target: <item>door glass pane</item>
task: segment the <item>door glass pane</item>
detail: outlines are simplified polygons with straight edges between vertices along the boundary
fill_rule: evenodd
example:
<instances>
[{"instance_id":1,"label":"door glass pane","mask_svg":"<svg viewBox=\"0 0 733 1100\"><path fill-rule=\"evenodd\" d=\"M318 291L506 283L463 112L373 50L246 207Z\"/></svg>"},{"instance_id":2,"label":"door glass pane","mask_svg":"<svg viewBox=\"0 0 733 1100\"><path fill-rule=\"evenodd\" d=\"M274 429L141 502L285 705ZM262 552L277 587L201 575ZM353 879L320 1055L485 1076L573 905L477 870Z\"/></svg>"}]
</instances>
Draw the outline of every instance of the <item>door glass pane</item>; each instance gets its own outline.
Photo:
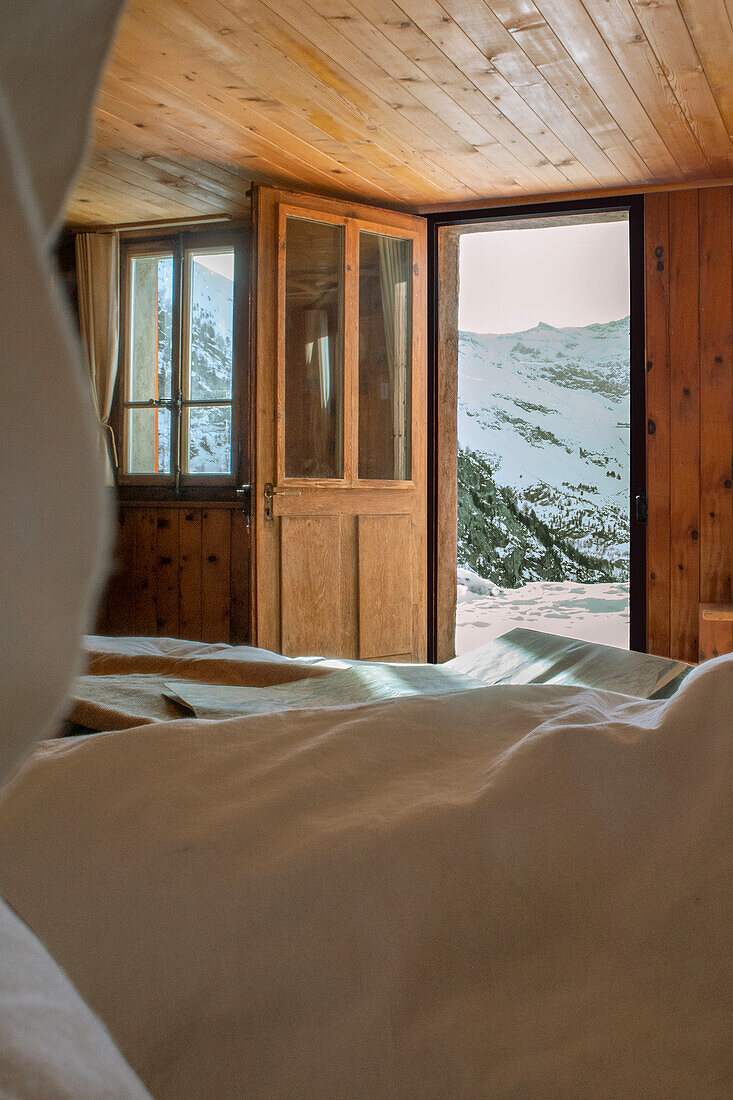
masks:
<instances>
[{"instance_id":1,"label":"door glass pane","mask_svg":"<svg viewBox=\"0 0 733 1100\"><path fill-rule=\"evenodd\" d=\"M126 468L126 472L133 474L169 474L171 470L171 411L165 408L127 408L127 426L126 437L128 450Z\"/></svg>"},{"instance_id":2,"label":"door glass pane","mask_svg":"<svg viewBox=\"0 0 733 1100\"><path fill-rule=\"evenodd\" d=\"M193 474L231 474L231 405L217 406L189 407L185 409L184 431L187 439L186 456L187 467L186 472Z\"/></svg>"},{"instance_id":3,"label":"door glass pane","mask_svg":"<svg viewBox=\"0 0 733 1100\"><path fill-rule=\"evenodd\" d=\"M141 401L171 398L173 310L173 255L158 255L144 257L134 257L131 262L130 307L131 316L130 344L129 401Z\"/></svg>"},{"instance_id":4,"label":"door glass pane","mask_svg":"<svg viewBox=\"0 0 733 1100\"><path fill-rule=\"evenodd\" d=\"M359 477L367 479L408 480L411 472L411 285L412 241L370 232L360 232L359 242Z\"/></svg>"},{"instance_id":5,"label":"door glass pane","mask_svg":"<svg viewBox=\"0 0 733 1100\"><path fill-rule=\"evenodd\" d=\"M213 252L198 252L190 254L188 328L188 350L189 378L184 380L184 394L194 400L230 400L232 395L232 376L234 257L233 250Z\"/></svg>"},{"instance_id":6,"label":"door glass pane","mask_svg":"<svg viewBox=\"0 0 733 1100\"><path fill-rule=\"evenodd\" d=\"M288 216L286 223L285 330L285 477L341 478L343 474L343 333L344 227Z\"/></svg>"}]
</instances>

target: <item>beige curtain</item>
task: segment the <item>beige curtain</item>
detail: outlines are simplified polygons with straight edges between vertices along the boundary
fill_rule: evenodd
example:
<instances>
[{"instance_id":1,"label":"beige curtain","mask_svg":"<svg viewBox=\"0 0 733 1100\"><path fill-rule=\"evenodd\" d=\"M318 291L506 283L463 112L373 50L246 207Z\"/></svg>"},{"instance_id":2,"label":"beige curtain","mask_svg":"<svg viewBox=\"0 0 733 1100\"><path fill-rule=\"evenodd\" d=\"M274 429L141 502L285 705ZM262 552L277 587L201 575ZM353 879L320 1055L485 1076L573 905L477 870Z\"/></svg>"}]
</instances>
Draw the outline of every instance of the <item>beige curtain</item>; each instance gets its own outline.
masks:
<instances>
[{"instance_id":1,"label":"beige curtain","mask_svg":"<svg viewBox=\"0 0 733 1100\"><path fill-rule=\"evenodd\" d=\"M387 355L393 403L393 476L400 481L408 476L408 439L409 421L407 406L407 292L409 277L409 251L402 239L378 235L381 293Z\"/></svg>"},{"instance_id":2,"label":"beige curtain","mask_svg":"<svg viewBox=\"0 0 733 1100\"><path fill-rule=\"evenodd\" d=\"M76 236L76 259L81 337L89 368L94 405L106 438L108 460L117 468L117 454L114 436L109 421L118 363L119 335L119 244L117 233L84 233Z\"/></svg>"}]
</instances>

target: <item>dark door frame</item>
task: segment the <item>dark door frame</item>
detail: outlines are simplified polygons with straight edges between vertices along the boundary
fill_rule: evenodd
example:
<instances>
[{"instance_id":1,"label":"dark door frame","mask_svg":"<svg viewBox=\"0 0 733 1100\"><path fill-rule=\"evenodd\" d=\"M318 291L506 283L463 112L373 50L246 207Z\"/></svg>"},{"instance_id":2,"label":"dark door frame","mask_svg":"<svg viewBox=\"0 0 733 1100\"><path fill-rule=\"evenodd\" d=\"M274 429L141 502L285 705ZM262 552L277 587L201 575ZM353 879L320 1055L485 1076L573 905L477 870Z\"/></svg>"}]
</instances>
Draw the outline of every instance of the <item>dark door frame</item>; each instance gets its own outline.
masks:
<instances>
[{"instance_id":1,"label":"dark door frame","mask_svg":"<svg viewBox=\"0 0 733 1100\"><path fill-rule=\"evenodd\" d=\"M448 518L441 515L439 473L439 325L438 241L440 229L493 221L526 219L567 214L590 214L608 211L627 211L629 218L630 281L630 486L629 512L630 524L630 649L646 652L646 459L644 253L644 200L642 195L495 207L485 207L428 215L428 282L430 297L428 308L428 568L429 588L428 611L428 661L438 660L438 637L439 529Z\"/></svg>"}]
</instances>

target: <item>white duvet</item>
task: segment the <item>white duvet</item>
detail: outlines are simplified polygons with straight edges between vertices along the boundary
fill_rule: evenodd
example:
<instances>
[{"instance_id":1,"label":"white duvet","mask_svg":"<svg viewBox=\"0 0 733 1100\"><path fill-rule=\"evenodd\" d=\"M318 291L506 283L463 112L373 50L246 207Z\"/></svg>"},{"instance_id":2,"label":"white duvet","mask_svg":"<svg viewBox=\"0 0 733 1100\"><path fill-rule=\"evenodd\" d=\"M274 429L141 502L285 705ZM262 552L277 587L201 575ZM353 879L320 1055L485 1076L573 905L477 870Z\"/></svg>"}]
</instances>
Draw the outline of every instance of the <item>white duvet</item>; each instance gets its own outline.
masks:
<instances>
[{"instance_id":1,"label":"white duvet","mask_svg":"<svg viewBox=\"0 0 733 1100\"><path fill-rule=\"evenodd\" d=\"M49 946L156 1097L180 1100L216 1098L729 1097L733 1092L733 845L733 659L703 665L670 702L651 703L564 687L487 688L461 694L214 722L176 721L43 745L0 804L0 891Z\"/></svg>"}]
</instances>

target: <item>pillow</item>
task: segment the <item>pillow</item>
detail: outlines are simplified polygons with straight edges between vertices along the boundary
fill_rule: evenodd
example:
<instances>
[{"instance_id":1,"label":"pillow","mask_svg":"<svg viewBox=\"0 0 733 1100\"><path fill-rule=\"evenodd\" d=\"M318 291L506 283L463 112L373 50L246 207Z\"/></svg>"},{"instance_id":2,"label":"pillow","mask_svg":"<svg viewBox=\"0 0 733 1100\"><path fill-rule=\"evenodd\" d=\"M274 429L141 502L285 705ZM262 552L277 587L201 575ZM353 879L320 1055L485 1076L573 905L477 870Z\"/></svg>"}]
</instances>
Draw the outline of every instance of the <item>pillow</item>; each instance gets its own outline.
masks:
<instances>
[{"instance_id":1,"label":"pillow","mask_svg":"<svg viewBox=\"0 0 733 1100\"><path fill-rule=\"evenodd\" d=\"M150 1100L150 1095L118 1051L105 1028L83 1001L66 976L40 942L20 920L0 900L0 1095L15 1100L143 1100Z\"/></svg>"}]
</instances>

